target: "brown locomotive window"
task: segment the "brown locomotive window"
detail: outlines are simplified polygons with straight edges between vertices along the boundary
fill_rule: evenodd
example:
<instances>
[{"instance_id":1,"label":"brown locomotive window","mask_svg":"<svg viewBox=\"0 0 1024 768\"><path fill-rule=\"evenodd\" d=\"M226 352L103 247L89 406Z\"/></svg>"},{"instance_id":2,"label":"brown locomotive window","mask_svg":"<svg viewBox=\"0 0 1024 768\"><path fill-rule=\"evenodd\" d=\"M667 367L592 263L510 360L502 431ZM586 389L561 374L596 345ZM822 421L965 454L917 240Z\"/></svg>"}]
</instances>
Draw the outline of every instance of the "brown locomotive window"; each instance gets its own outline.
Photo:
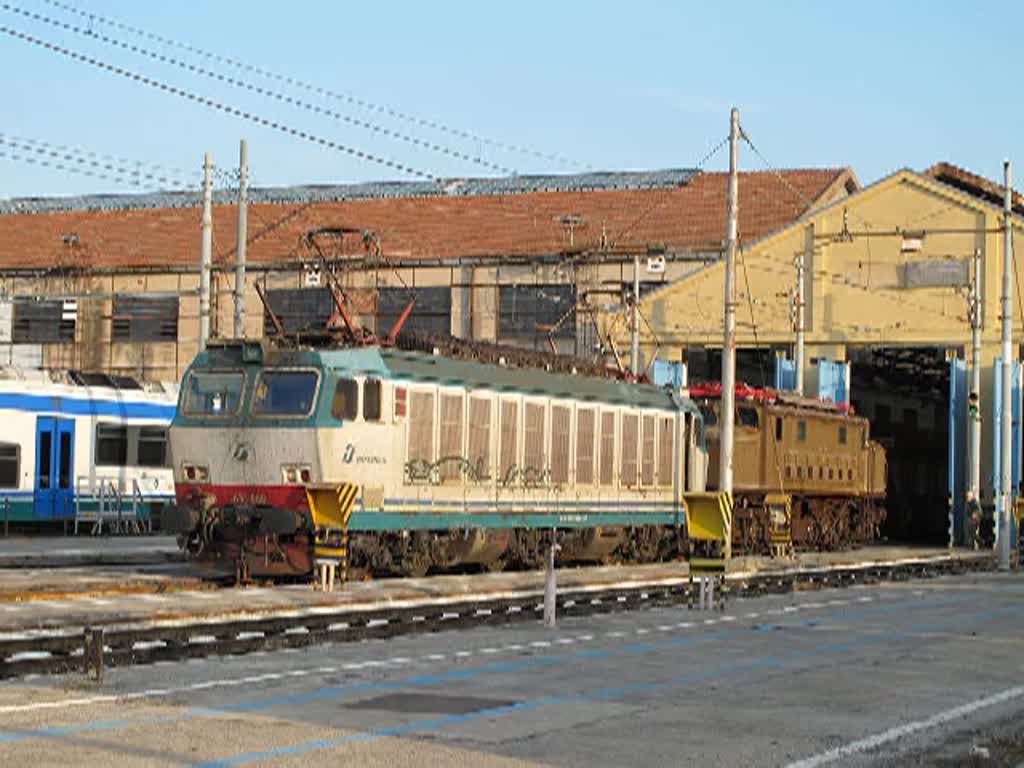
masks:
<instances>
[{"instance_id":1,"label":"brown locomotive window","mask_svg":"<svg viewBox=\"0 0 1024 768\"><path fill-rule=\"evenodd\" d=\"M780 442L783 438L783 422L781 417L776 417L775 422L775 439Z\"/></svg>"},{"instance_id":2,"label":"brown locomotive window","mask_svg":"<svg viewBox=\"0 0 1024 768\"><path fill-rule=\"evenodd\" d=\"M344 421L356 420L358 412L358 384L355 380L342 378L338 380L332 400L331 413L333 418Z\"/></svg>"},{"instance_id":3,"label":"brown locomotive window","mask_svg":"<svg viewBox=\"0 0 1024 768\"><path fill-rule=\"evenodd\" d=\"M803 479L804 473L804 469L802 466L798 466L797 471L797 475L799 479Z\"/></svg>"},{"instance_id":4,"label":"brown locomotive window","mask_svg":"<svg viewBox=\"0 0 1024 768\"><path fill-rule=\"evenodd\" d=\"M786 475L787 479L791 479L792 477L792 467L788 465L787 464L786 471Z\"/></svg>"},{"instance_id":5,"label":"brown locomotive window","mask_svg":"<svg viewBox=\"0 0 1024 768\"><path fill-rule=\"evenodd\" d=\"M838 439L840 444L845 445L847 442L847 427L844 425L838 427Z\"/></svg>"},{"instance_id":6,"label":"brown locomotive window","mask_svg":"<svg viewBox=\"0 0 1024 768\"><path fill-rule=\"evenodd\" d=\"M834 478L834 469L831 467L829 467L828 472L828 476L829 480L833 480Z\"/></svg>"},{"instance_id":7,"label":"brown locomotive window","mask_svg":"<svg viewBox=\"0 0 1024 768\"><path fill-rule=\"evenodd\" d=\"M741 407L737 409L737 421L740 426L758 429L759 425L759 419L757 409L750 407Z\"/></svg>"},{"instance_id":8,"label":"brown locomotive window","mask_svg":"<svg viewBox=\"0 0 1024 768\"><path fill-rule=\"evenodd\" d=\"M807 435L807 428L806 421L801 420L797 422L797 439L800 441L806 441Z\"/></svg>"},{"instance_id":9,"label":"brown locomotive window","mask_svg":"<svg viewBox=\"0 0 1024 768\"><path fill-rule=\"evenodd\" d=\"M382 414L382 388L381 381L376 379L368 379L364 382L363 389L363 415L364 421L371 422L377 422L381 420Z\"/></svg>"}]
</instances>

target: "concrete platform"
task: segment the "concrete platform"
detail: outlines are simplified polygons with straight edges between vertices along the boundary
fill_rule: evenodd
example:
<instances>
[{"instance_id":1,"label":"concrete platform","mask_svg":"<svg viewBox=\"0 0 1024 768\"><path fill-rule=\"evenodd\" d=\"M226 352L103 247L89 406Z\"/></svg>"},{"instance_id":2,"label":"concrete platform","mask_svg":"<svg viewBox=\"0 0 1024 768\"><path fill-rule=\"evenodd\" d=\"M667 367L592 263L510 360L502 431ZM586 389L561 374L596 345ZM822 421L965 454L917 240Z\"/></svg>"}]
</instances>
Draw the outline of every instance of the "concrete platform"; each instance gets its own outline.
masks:
<instances>
[{"instance_id":1,"label":"concrete platform","mask_svg":"<svg viewBox=\"0 0 1024 768\"><path fill-rule=\"evenodd\" d=\"M168 622L232 620L293 613L367 609L430 602L464 600L469 597L491 597L538 594L543 590L543 573L538 571L491 574L440 575L417 579L386 579L348 583L339 591L328 593L315 591L307 584L299 584L215 589L187 569L150 569L141 570L119 569L27 570L0 574L0 632L4 637L32 631L62 629L77 631L85 626L136 627ZM764 572L783 574L801 570L948 558L949 550L896 547L872 547L853 552L803 555L789 562L754 557L737 560L730 574L731 579ZM686 562L627 567L617 566L559 569L559 589L596 589L614 586L671 584L689 580ZM992 554L962 551L955 556L969 558L989 558Z\"/></svg>"},{"instance_id":2,"label":"concrete platform","mask_svg":"<svg viewBox=\"0 0 1024 768\"><path fill-rule=\"evenodd\" d=\"M555 630L530 622L299 649L108 670L102 684L66 677L25 679L0 686L0 763L7 765L296 766L320 765L395 768L419 766L604 768L695 765L753 767L1014 765L1012 760L973 761L967 754L973 744L992 745L988 737L999 723L1020 723L1024 712L1024 674L1019 643L1024 627L1024 582L1020 574L976 573L959 577L736 600L725 614L702 614L673 606L560 620Z\"/></svg>"},{"instance_id":3,"label":"concrete platform","mask_svg":"<svg viewBox=\"0 0 1024 768\"><path fill-rule=\"evenodd\" d=\"M54 568L108 565L147 565L184 562L184 556L178 547L175 537L160 535L132 536L13 536L0 539L0 569L32 567L39 568Z\"/></svg>"}]
</instances>

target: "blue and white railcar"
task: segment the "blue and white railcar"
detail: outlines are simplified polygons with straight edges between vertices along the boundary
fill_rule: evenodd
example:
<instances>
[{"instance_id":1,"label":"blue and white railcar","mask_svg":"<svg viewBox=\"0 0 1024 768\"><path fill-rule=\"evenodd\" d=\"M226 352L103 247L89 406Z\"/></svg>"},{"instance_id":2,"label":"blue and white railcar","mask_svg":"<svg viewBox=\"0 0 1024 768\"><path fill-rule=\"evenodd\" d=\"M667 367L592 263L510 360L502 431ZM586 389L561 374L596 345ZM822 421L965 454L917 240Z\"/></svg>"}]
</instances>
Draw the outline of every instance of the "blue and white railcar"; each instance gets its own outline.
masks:
<instances>
[{"instance_id":1,"label":"blue and white railcar","mask_svg":"<svg viewBox=\"0 0 1024 768\"><path fill-rule=\"evenodd\" d=\"M11 377L0 381L0 521L42 523L74 519L77 512L96 512L99 507L112 511L118 505L144 518L173 499L174 490L167 431L176 409L176 391L169 387L143 388L131 380L69 374L59 383L40 372L7 372Z\"/></svg>"}]
</instances>

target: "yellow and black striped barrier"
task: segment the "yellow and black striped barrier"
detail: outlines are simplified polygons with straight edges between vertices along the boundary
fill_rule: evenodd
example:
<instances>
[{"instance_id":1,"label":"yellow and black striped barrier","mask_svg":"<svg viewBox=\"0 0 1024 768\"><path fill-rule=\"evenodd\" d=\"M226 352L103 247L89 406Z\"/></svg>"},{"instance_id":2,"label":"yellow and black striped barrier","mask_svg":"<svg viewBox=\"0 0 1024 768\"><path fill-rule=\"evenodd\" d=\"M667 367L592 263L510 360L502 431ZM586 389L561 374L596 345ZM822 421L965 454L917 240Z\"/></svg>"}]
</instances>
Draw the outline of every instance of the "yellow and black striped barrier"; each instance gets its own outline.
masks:
<instances>
[{"instance_id":1,"label":"yellow and black striped barrier","mask_svg":"<svg viewBox=\"0 0 1024 768\"><path fill-rule=\"evenodd\" d=\"M686 515L687 535L690 542L697 545L705 553L701 555L690 555L690 572L696 575L701 573L714 574L724 573L727 563L731 556L733 500L730 494L705 492L684 494L684 503Z\"/></svg>"},{"instance_id":2,"label":"yellow and black striped barrier","mask_svg":"<svg viewBox=\"0 0 1024 768\"><path fill-rule=\"evenodd\" d=\"M348 562L348 525L359 491L359 485L351 483L342 483L333 485L307 486L305 490L315 530L314 557L316 561L336 561L342 582L347 580Z\"/></svg>"}]
</instances>

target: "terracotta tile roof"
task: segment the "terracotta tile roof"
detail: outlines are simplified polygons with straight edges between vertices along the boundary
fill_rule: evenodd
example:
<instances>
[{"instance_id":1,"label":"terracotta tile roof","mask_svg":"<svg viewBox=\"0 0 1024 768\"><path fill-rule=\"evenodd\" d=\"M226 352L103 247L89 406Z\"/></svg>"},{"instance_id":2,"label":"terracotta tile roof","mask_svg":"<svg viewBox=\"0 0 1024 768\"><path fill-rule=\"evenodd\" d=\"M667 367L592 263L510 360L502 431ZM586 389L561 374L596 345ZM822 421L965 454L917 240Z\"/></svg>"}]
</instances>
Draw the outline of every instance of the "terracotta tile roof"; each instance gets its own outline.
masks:
<instances>
[{"instance_id":1,"label":"terracotta tile roof","mask_svg":"<svg viewBox=\"0 0 1024 768\"><path fill-rule=\"evenodd\" d=\"M939 162L924 171L925 175L959 189L973 196L1000 207L1004 204L1005 186L946 162ZM1011 198L1013 210L1019 214L1024 214L1024 198L1017 191L1013 190Z\"/></svg>"},{"instance_id":2,"label":"terracotta tile roof","mask_svg":"<svg viewBox=\"0 0 1024 768\"><path fill-rule=\"evenodd\" d=\"M570 248L595 248L604 240L619 247L661 246L676 251L716 251L724 238L727 173L660 172L648 174L606 174L602 184L582 184L579 177L562 177L559 186L496 192L481 184L475 193L404 194L392 184L387 195L368 196L299 194L300 188L262 191L250 206L248 258L255 263L309 257L298 241L307 230L323 227L344 227L377 233L385 255L400 258L552 254ZM192 265L198 261L200 212L195 196L185 196L175 204L152 205L152 196L117 198L120 204L103 209L84 205L45 205L37 200L32 212L0 213L0 269L64 266L149 267ZM747 244L785 226L842 187L857 185L848 168L782 170L781 179L769 171L740 174L740 236ZM214 206L214 259L222 262L234 260L236 207L225 202ZM360 237L343 239L342 253L362 253ZM150 204L132 206L133 198Z\"/></svg>"}]
</instances>

